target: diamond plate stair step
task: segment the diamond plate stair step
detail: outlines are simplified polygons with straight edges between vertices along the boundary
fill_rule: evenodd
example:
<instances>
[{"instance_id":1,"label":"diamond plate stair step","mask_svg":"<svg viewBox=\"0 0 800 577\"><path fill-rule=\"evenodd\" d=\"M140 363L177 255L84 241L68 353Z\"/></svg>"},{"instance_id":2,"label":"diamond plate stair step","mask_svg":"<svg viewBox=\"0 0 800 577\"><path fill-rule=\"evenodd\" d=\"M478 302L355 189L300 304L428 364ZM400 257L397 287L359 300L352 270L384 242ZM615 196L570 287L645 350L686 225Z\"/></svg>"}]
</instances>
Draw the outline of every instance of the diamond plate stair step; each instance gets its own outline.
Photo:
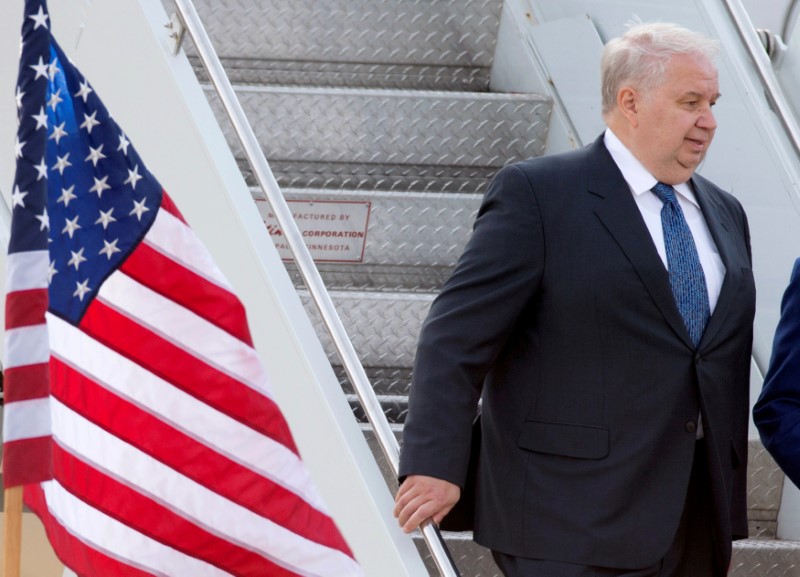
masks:
<instances>
[{"instance_id":1,"label":"diamond plate stair step","mask_svg":"<svg viewBox=\"0 0 800 577\"><path fill-rule=\"evenodd\" d=\"M524 94L492 94L391 90L237 86L236 92L269 162L291 162L302 166L319 164L370 165L397 165L498 168L512 161L543 154L551 105L543 96ZM244 156L215 93L208 87L205 92L238 159Z\"/></svg>"},{"instance_id":2,"label":"diamond plate stair step","mask_svg":"<svg viewBox=\"0 0 800 577\"><path fill-rule=\"evenodd\" d=\"M503 0L328 0L323 6L312 0L239 0L235 2L220 2L213 0L196 0L195 5L216 50L234 78L241 81L278 83L329 84L375 86L433 87L452 89L487 89ZM165 2L168 12L175 11L169 0ZM192 47L187 45L187 54L194 55Z\"/></svg>"},{"instance_id":3,"label":"diamond plate stair step","mask_svg":"<svg viewBox=\"0 0 800 577\"><path fill-rule=\"evenodd\" d=\"M393 495L396 493L398 486L397 480L388 463L378 443L377 438L369 424L365 423L360 423L359 425L381 471ZM392 424L390 426L395 435L399 443L402 435L402 425Z\"/></svg>"},{"instance_id":4,"label":"diamond plate stair step","mask_svg":"<svg viewBox=\"0 0 800 577\"><path fill-rule=\"evenodd\" d=\"M401 396L377 395L376 397L380 404L387 419L390 424L400 424L404 423L408 409L408 396ZM367 417L361 406L359 399L354 393L346 396L346 397L357 420L362 423L367 422Z\"/></svg>"},{"instance_id":5,"label":"diamond plate stair step","mask_svg":"<svg viewBox=\"0 0 800 577\"><path fill-rule=\"evenodd\" d=\"M281 188L306 188L345 189L363 191L422 192L455 192L470 193L483 189L496 171L498 167L476 167L417 165L409 164L349 163L345 162L327 163L317 163L309 161L290 161L270 160L270 166ZM255 186L257 182L250 167L244 159L238 159L238 165L248 184Z\"/></svg>"},{"instance_id":6,"label":"diamond plate stair step","mask_svg":"<svg viewBox=\"0 0 800 577\"><path fill-rule=\"evenodd\" d=\"M298 86L341 86L365 88L380 88L480 92L489 91L490 71L488 67L447 66L404 64L389 64L293 61L273 60L257 60L242 58L221 57L220 61L230 81L236 84ZM199 58L193 55L193 50L187 47L191 64L200 82L211 82Z\"/></svg>"},{"instance_id":7,"label":"diamond plate stair step","mask_svg":"<svg viewBox=\"0 0 800 577\"><path fill-rule=\"evenodd\" d=\"M729 577L795 577L800 575L800 542L774 539L747 539L733 543L733 559Z\"/></svg>"},{"instance_id":8,"label":"diamond plate stair step","mask_svg":"<svg viewBox=\"0 0 800 577\"><path fill-rule=\"evenodd\" d=\"M490 551L472 541L472 532L456 533L442 532L442 536L449 551L462 577L502 577L502 574L494 562ZM422 557L430 576L434 577L440 575L435 564L419 534L414 534L414 541Z\"/></svg>"},{"instance_id":9,"label":"diamond plate stair step","mask_svg":"<svg viewBox=\"0 0 800 577\"><path fill-rule=\"evenodd\" d=\"M421 266L365 265L349 265L333 263L318 263L317 268L324 283L329 291L343 291L352 290L397 293L401 292L428 293L438 290L452 273L452 266L435 266L425 267ZM296 287L304 286L300 272L293 263L287 262L285 266Z\"/></svg>"},{"instance_id":10,"label":"diamond plate stair step","mask_svg":"<svg viewBox=\"0 0 800 577\"><path fill-rule=\"evenodd\" d=\"M408 395L411 379L411 369L407 367L364 367L365 372L374 392L378 395L397 396ZM354 388L350 382L343 367L338 365L333 365L334 371L337 376L345 394L355 394Z\"/></svg>"},{"instance_id":11,"label":"diamond plate stair step","mask_svg":"<svg viewBox=\"0 0 800 577\"><path fill-rule=\"evenodd\" d=\"M330 296L363 366L376 367L412 367L420 327L434 298L434 294L414 293L377 293L357 291L331 291ZM332 364L339 364L339 360L330 338L325 331L317 311L306 290L297 290Z\"/></svg>"},{"instance_id":12,"label":"diamond plate stair step","mask_svg":"<svg viewBox=\"0 0 800 577\"><path fill-rule=\"evenodd\" d=\"M781 502L784 479L784 474L766 450L758 437L749 439L748 462L748 477L747 481L749 533L751 537L772 538L776 537L777 518ZM800 575L800 567L798 567L798 575Z\"/></svg>"},{"instance_id":13,"label":"diamond plate stair step","mask_svg":"<svg viewBox=\"0 0 800 577\"><path fill-rule=\"evenodd\" d=\"M288 200L313 201L370 202L368 223L362 262L346 263L318 263L318 268L328 288L334 290L342 289L396 291L437 291L450 274L468 240L481 199L481 194L463 194L371 192L342 190L337 192L315 189L283 189L283 196ZM271 210L259 188L252 191L263 218L267 219ZM295 265L287 266L299 287L301 282Z\"/></svg>"}]
</instances>

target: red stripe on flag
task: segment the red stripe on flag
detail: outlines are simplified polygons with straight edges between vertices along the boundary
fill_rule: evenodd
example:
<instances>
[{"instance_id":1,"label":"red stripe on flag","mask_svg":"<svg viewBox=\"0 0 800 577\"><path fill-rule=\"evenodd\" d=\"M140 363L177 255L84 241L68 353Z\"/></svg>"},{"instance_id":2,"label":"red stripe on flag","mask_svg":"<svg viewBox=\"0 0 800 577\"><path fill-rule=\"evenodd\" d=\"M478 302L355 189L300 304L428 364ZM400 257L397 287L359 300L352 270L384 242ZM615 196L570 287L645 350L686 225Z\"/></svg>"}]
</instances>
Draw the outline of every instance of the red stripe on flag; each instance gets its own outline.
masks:
<instances>
[{"instance_id":1,"label":"red stripe on flag","mask_svg":"<svg viewBox=\"0 0 800 577\"><path fill-rule=\"evenodd\" d=\"M52 445L50 436L4 442L3 447L3 481L5 487L37 483L52 478L51 464Z\"/></svg>"},{"instance_id":2,"label":"red stripe on flag","mask_svg":"<svg viewBox=\"0 0 800 577\"><path fill-rule=\"evenodd\" d=\"M162 190L162 200L160 208L165 210L185 224L187 223L177 207L169 196L165 190Z\"/></svg>"},{"instance_id":3,"label":"red stripe on flag","mask_svg":"<svg viewBox=\"0 0 800 577\"><path fill-rule=\"evenodd\" d=\"M260 577L267 575L278 577L297 577L296 573L277 565L265 557L218 536L195 524L128 486L94 469L56 444L54 450L54 475L64 488L91 506L125 525L162 544L240 577Z\"/></svg>"},{"instance_id":4,"label":"red stripe on flag","mask_svg":"<svg viewBox=\"0 0 800 577\"><path fill-rule=\"evenodd\" d=\"M121 270L136 281L186 308L245 343L252 346L252 341L246 321L245 310L240 300L227 290L210 282L142 242L129 256L123 264Z\"/></svg>"},{"instance_id":5,"label":"red stripe on flag","mask_svg":"<svg viewBox=\"0 0 800 577\"><path fill-rule=\"evenodd\" d=\"M183 391L247 426L275 440L297 454L297 450L286 421L273 401L257 391L213 367L96 299L88 308L79 326L85 333Z\"/></svg>"},{"instance_id":6,"label":"red stripe on flag","mask_svg":"<svg viewBox=\"0 0 800 577\"><path fill-rule=\"evenodd\" d=\"M231 501L309 540L353 556L331 518L312 507L294 493L226 457L131 403L117 396L54 357L51 362L58 386L54 387L53 394L58 400L111 434L123 440L171 468Z\"/></svg>"},{"instance_id":7,"label":"red stripe on flag","mask_svg":"<svg viewBox=\"0 0 800 577\"><path fill-rule=\"evenodd\" d=\"M48 396L50 391L49 378L49 368L47 362L8 368L4 371L4 399L6 403L44 398Z\"/></svg>"},{"instance_id":8,"label":"red stripe on flag","mask_svg":"<svg viewBox=\"0 0 800 577\"><path fill-rule=\"evenodd\" d=\"M153 577L155 573L143 571L134 566L128 565L103 553L77 538L64 527L49 513L41 485L35 484L26 486L24 490L24 501L42 521L49 540L58 558L75 572L82 577Z\"/></svg>"},{"instance_id":9,"label":"red stripe on flag","mask_svg":"<svg viewBox=\"0 0 800 577\"><path fill-rule=\"evenodd\" d=\"M6 330L35 325L44 324L45 320L45 313L48 307L48 293L47 289L32 289L7 293L5 313L6 316L5 323Z\"/></svg>"}]
</instances>

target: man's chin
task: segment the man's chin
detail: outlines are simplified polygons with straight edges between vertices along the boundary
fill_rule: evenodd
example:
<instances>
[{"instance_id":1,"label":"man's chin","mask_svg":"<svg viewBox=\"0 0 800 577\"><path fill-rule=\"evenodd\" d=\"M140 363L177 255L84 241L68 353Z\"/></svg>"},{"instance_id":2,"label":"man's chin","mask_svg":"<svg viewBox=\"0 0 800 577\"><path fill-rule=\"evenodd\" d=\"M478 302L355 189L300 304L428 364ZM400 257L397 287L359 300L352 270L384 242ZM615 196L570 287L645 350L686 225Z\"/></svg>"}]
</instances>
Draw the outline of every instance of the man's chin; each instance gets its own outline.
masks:
<instances>
[{"instance_id":1,"label":"man's chin","mask_svg":"<svg viewBox=\"0 0 800 577\"><path fill-rule=\"evenodd\" d=\"M678 160L678 163L682 169L693 173L702 162L705 156L704 152L703 154L692 155Z\"/></svg>"}]
</instances>

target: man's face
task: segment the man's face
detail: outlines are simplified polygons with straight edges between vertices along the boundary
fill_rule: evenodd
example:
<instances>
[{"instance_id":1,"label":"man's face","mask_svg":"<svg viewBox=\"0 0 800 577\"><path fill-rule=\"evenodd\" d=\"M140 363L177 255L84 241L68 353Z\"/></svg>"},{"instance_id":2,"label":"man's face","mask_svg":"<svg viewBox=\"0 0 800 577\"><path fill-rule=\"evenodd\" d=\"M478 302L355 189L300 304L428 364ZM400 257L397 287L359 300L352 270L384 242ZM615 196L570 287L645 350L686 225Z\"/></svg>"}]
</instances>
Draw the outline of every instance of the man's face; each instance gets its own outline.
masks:
<instances>
[{"instance_id":1,"label":"man's face","mask_svg":"<svg viewBox=\"0 0 800 577\"><path fill-rule=\"evenodd\" d=\"M713 138L717 124L711 109L719 96L719 89L717 71L712 62L702 55L676 55L670 60L662 84L644 93L636 92L636 123L632 152L657 179L668 184L675 184L687 181L704 157Z\"/></svg>"}]
</instances>

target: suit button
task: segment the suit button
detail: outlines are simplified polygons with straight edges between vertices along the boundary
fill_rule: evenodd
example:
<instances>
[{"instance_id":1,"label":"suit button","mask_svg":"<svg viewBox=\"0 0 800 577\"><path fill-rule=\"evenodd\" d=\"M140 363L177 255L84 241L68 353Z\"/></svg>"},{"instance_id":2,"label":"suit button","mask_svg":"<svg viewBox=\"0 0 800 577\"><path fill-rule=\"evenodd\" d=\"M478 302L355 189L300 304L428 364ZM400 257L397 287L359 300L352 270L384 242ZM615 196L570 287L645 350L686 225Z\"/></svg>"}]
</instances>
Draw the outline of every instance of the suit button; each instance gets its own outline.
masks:
<instances>
[{"instance_id":1,"label":"suit button","mask_svg":"<svg viewBox=\"0 0 800 577\"><path fill-rule=\"evenodd\" d=\"M695 360L696 364L700 364L703 360L702 355L701 357L698 353L695 358Z\"/></svg>"},{"instance_id":2,"label":"suit button","mask_svg":"<svg viewBox=\"0 0 800 577\"><path fill-rule=\"evenodd\" d=\"M685 425L686 431L690 433L695 433L697 428L696 422L692 421L688 421Z\"/></svg>"}]
</instances>

